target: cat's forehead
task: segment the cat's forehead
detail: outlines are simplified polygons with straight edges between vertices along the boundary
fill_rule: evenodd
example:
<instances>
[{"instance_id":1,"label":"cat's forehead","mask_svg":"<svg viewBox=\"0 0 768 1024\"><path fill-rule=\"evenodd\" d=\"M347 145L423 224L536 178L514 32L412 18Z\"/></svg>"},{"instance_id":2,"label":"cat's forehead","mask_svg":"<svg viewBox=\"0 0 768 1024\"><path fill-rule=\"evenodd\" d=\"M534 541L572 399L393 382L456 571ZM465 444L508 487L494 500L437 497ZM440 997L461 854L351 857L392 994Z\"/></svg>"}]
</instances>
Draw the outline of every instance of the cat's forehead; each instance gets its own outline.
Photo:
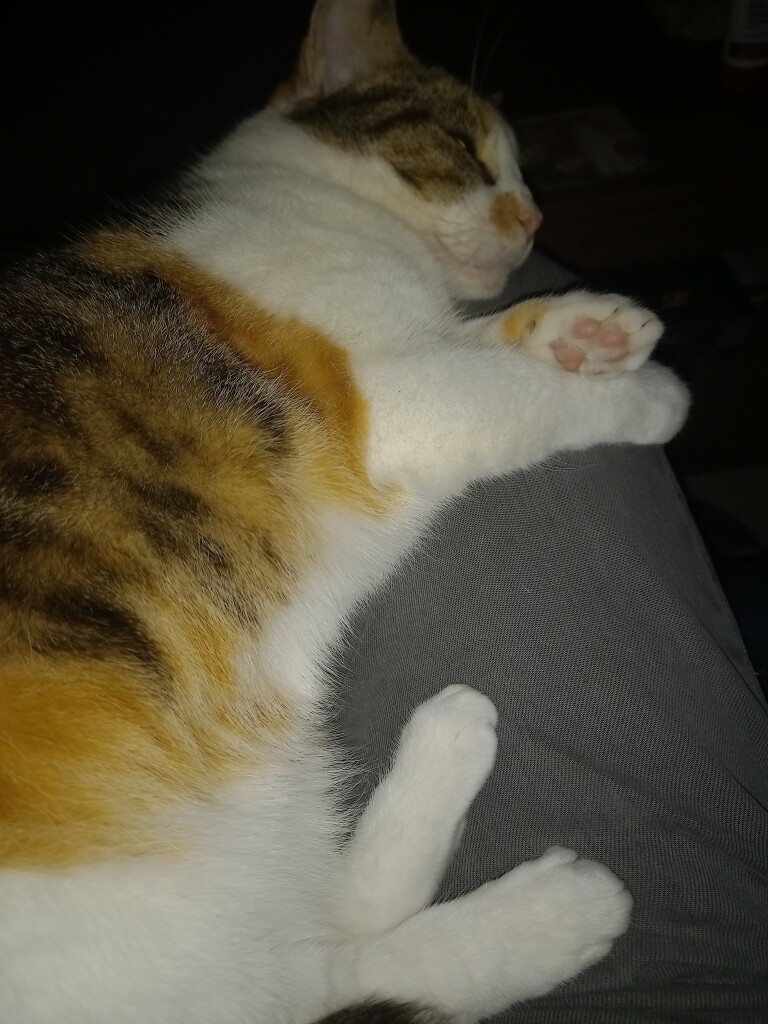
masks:
<instances>
[{"instance_id":1,"label":"cat's forehead","mask_svg":"<svg viewBox=\"0 0 768 1024\"><path fill-rule=\"evenodd\" d=\"M390 163L400 176L428 198L450 200L496 174L499 117L493 107L448 73L421 65L415 60L405 58L330 95L305 100L292 111L291 117L323 140L342 149L379 155Z\"/></svg>"}]
</instances>

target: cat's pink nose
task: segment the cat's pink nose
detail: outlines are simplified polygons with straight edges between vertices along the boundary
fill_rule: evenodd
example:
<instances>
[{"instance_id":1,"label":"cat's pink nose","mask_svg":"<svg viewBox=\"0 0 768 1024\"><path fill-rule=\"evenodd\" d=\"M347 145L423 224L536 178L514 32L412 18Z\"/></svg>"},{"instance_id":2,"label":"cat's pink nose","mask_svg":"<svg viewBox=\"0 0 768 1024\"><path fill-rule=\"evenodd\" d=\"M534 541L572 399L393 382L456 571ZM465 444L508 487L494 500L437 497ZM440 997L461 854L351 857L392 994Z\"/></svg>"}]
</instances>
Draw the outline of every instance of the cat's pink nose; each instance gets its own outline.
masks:
<instances>
[{"instance_id":1,"label":"cat's pink nose","mask_svg":"<svg viewBox=\"0 0 768 1024\"><path fill-rule=\"evenodd\" d=\"M528 238L532 237L538 229L543 219L541 212L535 204L520 204L517 214L517 218L524 230Z\"/></svg>"},{"instance_id":2,"label":"cat's pink nose","mask_svg":"<svg viewBox=\"0 0 768 1024\"><path fill-rule=\"evenodd\" d=\"M517 193L510 190L497 195L492 202L490 209L490 219L495 228L503 235L513 237L518 236L521 228L527 238L531 238L541 223L542 216L537 206L527 197L523 198Z\"/></svg>"}]
</instances>

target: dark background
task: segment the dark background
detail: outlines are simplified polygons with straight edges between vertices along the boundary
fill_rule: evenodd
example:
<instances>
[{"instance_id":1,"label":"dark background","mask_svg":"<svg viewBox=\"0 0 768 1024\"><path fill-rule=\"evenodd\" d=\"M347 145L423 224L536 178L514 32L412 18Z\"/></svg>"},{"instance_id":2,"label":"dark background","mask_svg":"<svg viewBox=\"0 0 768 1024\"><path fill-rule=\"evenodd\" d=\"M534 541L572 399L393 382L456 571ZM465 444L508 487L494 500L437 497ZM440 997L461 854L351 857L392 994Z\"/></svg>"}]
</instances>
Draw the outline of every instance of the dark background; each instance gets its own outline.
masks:
<instances>
[{"instance_id":1,"label":"dark background","mask_svg":"<svg viewBox=\"0 0 768 1024\"><path fill-rule=\"evenodd\" d=\"M669 450L760 671L768 667L768 386L768 106L765 76L737 82L723 76L721 40L706 38L706 15L719 0L699 0L685 38L669 33L653 15L654 0L569 0L401 0L399 12L404 34L414 53L467 79L473 73L485 93L503 93L502 106L513 123L536 115L607 103L617 107L635 124L654 156L653 171L635 177L536 194L546 215L540 247L596 285L625 291L651 303L669 324L662 355L693 383L695 402L690 423ZM217 141L233 123L264 103L274 86L289 72L309 17L312 0L286 0L268 4L169 5L77 4L59 10L31 4L5 10L1 94L3 158L0 162L0 257L9 258L72 233L105 214L113 203L145 195Z\"/></svg>"}]
</instances>

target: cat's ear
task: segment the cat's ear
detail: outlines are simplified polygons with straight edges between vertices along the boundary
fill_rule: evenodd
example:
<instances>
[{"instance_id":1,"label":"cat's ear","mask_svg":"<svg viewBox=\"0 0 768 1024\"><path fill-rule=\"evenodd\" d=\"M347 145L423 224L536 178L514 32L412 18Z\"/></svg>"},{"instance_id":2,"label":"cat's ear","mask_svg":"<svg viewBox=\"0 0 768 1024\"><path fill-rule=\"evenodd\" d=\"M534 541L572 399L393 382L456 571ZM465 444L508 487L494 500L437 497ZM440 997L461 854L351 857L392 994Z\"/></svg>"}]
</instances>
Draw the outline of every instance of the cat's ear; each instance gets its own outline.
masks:
<instances>
[{"instance_id":1,"label":"cat's ear","mask_svg":"<svg viewBox=\"0 0 768 1024\"><path fill-rule=\"evenodd\" d=\"M317 0L312 16L308 34L302 46L299 63L299 76L310 94L323 95L337 91L361 77L385 67L406 53L397 22L393 0Z\"/></svg>"},{"instance_id":2,"label":"cat's ear","mask_svg":"<svg viewBox=\"0 0 768 1024\"><path fill-rule=\"evenodd\" d=\"M308 33L302 45L294 78L278 91L272 101L272 105L284 109L297 100L328 95L341 89L363 76L382 69L407 55L397 22L393 0L317 0L312 15Z\"/></svg>"}]
</instances>

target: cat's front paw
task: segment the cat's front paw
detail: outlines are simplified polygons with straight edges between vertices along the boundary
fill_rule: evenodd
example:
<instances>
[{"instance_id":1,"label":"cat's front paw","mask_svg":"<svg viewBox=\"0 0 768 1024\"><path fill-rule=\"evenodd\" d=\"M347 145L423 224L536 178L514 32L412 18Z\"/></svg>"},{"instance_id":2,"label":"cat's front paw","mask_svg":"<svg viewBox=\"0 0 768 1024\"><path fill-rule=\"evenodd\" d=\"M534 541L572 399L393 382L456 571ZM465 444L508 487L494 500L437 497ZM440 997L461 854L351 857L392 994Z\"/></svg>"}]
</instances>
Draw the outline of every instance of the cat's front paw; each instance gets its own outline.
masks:
<instances>
[{"instance_id":1,"label":"cat's front paw","mask_svg":"<svg viewBox=\"0 0 768 1024\"><path fill-rule=\"evenodd\" d=\"M662 333L664 327L655 315L627 298L615 294L597 295L579 292L552 298L544 302L531 333L523 344L527 351L567 371L587 376L613 375L637 369L647 360Z\"/></svg>"},{"instance_id":2,"label":"cat's front paw","mask_svg":"<svg viewBox=\"0 0 768 1024\"><path fill-rule=\"evenodd\" d=\"M628 391L618 399L625 418L625 435L618 439L637 444L665 444L677 434L685 421L690 404L690 395L688 389L671 370L656 363L649 363L625 381Z\"/></svg>"}]
</instances>

